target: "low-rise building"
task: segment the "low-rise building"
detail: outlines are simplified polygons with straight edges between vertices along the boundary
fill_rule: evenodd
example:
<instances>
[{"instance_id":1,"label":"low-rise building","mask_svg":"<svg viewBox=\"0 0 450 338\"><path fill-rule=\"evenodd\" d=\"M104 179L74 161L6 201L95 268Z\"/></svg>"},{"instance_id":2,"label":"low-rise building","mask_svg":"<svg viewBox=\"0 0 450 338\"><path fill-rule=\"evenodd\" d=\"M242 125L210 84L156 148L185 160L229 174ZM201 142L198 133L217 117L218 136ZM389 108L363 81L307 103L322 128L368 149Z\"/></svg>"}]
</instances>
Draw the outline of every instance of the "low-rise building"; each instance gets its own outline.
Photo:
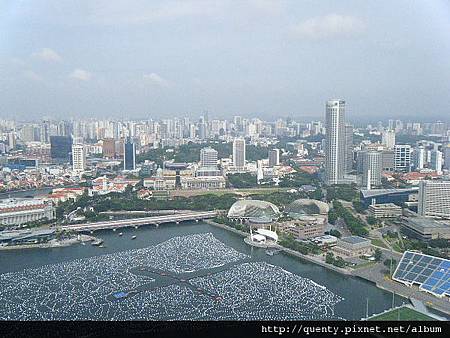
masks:
<instances>
[{"instance_id":1,"label":"low-rise building","mask_svg":"<svg viewBox=\"0 0 450 338\"><path fill-rule=\"evenodd\" d=\"M156 177L153 177L147 178L143 180L143 186L152 190L158 191L161 190L172 190L176 188L176 180L173 178L169 178L154 176Z\"/></svg>"},{"instance_id":2,"label":"low-rise building","mask_svg":"<svg viewBox=\"0 0 450 338\"><path fill-rule=\"evenodd\" d=\"M432 219L423 217L408 217L403 219L401 227L402 232L411 237L426 241L439 238L450 239L450 227L447 223L438 222Z\"/></svg>"},{"instance_id":3,"label":"low-rise building","mask_svg":"<svg viewBox=\"0 0 450 338\"><path fill-rule=\"evenodd\" d=\"M369 215L374 217L378 219L379 218L396 218L402 216L402 208L399 206L393 203L386 203L382 204L378 204L370 205L368 209L368 211Z\"/></svg>"},{"instance_id":4,"label":"low-rise building","mask_svg":"<svg viewBox=\"0 0 450 338\"><path fill-rule=\"evenodd\" d=\"M347 237L344 237L338 240L337 244L333 249L337 255L340 255L346 257L355 257L365 255L371 253L371 243L368 239L358 236L351 236Z\"/></svg>"},{"instance_id":5,"label":"low-rise building","mask_svg":"<svg viewBox=\"0 0 450 338\"><path fill-rule=\"evenodd\" d=\"M181 188L184 189L222 189L226 187L226 179L222 176L204 176L200 177L182 177L180 183L181 181Z\"/></svg>"},{"instance_id":6,"label":"low-rise building","mask_svg":"<svg viewBox=\"0 0 450 338\"><path fill-rule=\"evenodd\" d=\"M37 230L24 230L4 231L0 232L0 246L9 246L16 245L33 244L44 243L55 238L56 229L39 229Z\"/></svg>"},{"instance_id":7,"label":"low-rise building","mask_svg":"<svg viewBox=\"0 0 450 338\"><path fill-rule=\"evenodd\" d=\"M47 219L52 221L56 216L56 212L51 202L44 201L43 199L8 199L0 201L0 224L7 225L20 225L25 223Z\"/></svg>"},{"instance_id":8,"label":"low-rise building","mask_svg":"<svg viewBox=\"0 0 450 338\"><path fill-rule=\"evenodd\" d=\"M278 229L283 232L293 235L295 239L303 240L321 236L323 235L325 230L326 218L321 217L307 216L302 216L294 221L290 221L278 223Z\"/></svg>"}]
</instances>

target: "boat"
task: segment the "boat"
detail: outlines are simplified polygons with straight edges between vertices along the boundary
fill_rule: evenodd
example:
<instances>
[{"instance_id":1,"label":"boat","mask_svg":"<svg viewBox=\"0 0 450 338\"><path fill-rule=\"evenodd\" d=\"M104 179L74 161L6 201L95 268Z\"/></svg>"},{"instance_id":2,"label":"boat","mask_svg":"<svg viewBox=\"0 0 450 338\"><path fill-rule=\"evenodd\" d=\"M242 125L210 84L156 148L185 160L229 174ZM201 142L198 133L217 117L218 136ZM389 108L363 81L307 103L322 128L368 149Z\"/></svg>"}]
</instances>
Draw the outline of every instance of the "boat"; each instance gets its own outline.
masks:
<instances>
[{"instance_id":1,"label":"boat","mask_svg":"<svg viewBox=\"0 0 450 338\"><path fill-rule=\"evenodd\" d=\"M105 246L103 245L99 245L99 248L105 248Z\"/></svg>"},{"instance_id":2,"label":"boat","mask_svg":"<svg viewBox=\"0 0 450 338\"><path fill-rule=\"evenodd\" d=\"M274 254L274 252L270 250L267 250L265 251L266 255L273 256Z\"/></svg>"},{"instance_id":3,"label":"boat","mask_svg":"<svg viewBox=\"0 0 450 338\"><path fill-rule=\"evenodd\" d=\"M94 246L101 246L103 242L103 240L101 239L97 239L93 241L92 244Z\"/></svg>"},{"instance_id":4,"label":"boat","mask_svg":"<svg viewBox=\"0 0 450 338\"><path fill-rule=\"evenodd\" d=\"M119 236L122 236L124 234L121 232L120 231Z\"/></svg>"},{"instance_id":5,"label":"boat","mask_svg":"<svg viewBox=\"0 0 450 338\"><path fill-rule=\"evenodd\" d=\"M136 239L136 236L135 235L130 238L132 239Z\"/></svg>"}]
</instances>

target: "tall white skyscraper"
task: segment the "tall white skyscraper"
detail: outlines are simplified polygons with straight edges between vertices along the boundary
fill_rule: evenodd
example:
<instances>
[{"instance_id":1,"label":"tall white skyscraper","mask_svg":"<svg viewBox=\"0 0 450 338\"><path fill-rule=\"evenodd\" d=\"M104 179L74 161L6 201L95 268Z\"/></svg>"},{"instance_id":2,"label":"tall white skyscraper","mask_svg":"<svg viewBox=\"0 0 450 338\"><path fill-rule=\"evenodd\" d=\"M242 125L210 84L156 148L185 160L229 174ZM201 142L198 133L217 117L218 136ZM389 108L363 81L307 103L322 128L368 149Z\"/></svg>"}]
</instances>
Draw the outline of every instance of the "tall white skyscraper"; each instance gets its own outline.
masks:
<instances>
[{"instance_id":1,"label":"tall white skyscraper","mask_svg":"<svg viewBox=\"0 0 450 338\"><path fill-rule=\"evenodd\" d=\"M380 186L382 183L381 179L382 165L382 153L377 151L373 151L369 150L362 153L363 158L362 159L362 169L363 173L362 178L362 185L367 187L368 191L374 186Z\"/></svg>"},{"instance_id":2,"label":"tall white skyscraper","mask_svg":"<svg viewBox=\"0 0 450 338\"><path fill-rule=\"evenodd\" d=\"M395 145L395 131L393 130L387 129L389 130L384 130L382 133L382 144L386 146L389 149L393 149Z\"/></svg>"},{"instance_id":3,"label":"tall white skyscraper","mask_svg":"<svg viewBox=\"0 0 450 338\"><path fill-rule=\"evenodd\" d=\"M269 163L269 167L273 167L274 166L279 165L279 149L272 149L274 150L269 150L268 155Z\"/></svg>"},{"instance_id":4,"label":"tall white skyscraper","mask_svg":"<svg viewBox=\"0 0 450 338\"><path fill-rule=\"evenodd\" d=\"M205 148L201 149L200 154L200 163L201 167L206 167L217 168L218 154L218 152L214 149L210 147Z\"/></svg>"},{"instance_id":5,"label":"tall white skyscraper","mask_svg":"<svg viewBox=\"0 0 450 338\"><path fill-rule=\"evenodd\" d=\"M73 171L80 173L84 171L86 166L86 158L84 146L81 144L73 144L72 147L72 155Z\"/></svg>"},{"instance_id":6,"label":"tall white skyscraper","mask_svg":"<svg viewBox=\"0 0 450 338\"><path fill-rule=\"evenodd\" d=\"M243 138L235 138L233 142L233 165L238 169L243 169L245 166L246 150L246 146L245 139Z\"/></svg>"},{"instance_id":7,"label":"tall white skyscraper","mask_svg":"<svg viewBox=\"0 0 450 338\"><path fill-rule=\"evenodd\" d=\"M345 141L346 140L345 133L345 101L341 100L331 100L326 102L326 146L325 152L326 156L325 163L325 182L330 185L341 183L344 177L346 148Z\"/></svg>"}]
</instances>

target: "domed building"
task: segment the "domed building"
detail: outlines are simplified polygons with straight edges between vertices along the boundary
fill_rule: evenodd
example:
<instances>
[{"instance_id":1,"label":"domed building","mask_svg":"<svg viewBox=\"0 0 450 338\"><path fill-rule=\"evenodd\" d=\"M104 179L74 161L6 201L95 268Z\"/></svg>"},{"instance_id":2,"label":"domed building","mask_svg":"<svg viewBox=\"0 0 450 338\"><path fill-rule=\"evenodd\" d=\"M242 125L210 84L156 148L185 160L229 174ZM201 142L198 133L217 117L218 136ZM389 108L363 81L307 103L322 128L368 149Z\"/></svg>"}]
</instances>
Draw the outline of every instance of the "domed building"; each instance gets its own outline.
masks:
<instances>
[{"instance_id":1,"label":"domed building","mask_svg":"<svg viewBox=\"0 0 450 338\"><path fill-rule=\"evenodd\" d=\"M295 219L301 218L305 216L318 215L322 215L327 216L329 211L329 207L327 203L320 201L312 199L297 199L291 203L285 208L285 212L291 217Z\"/></svg>"},{"instance_id":2,"label":"domed building","mask_svg":"<svg viewBox=\"0 0 450 338\"><path fill-rule=\"evenodd\" d=\"M285 213L294 220L282 222L278 225L278 229L289 234L293 235L295 239L303 240L312 238L322 236L325 230L325 227L328 221L328 215L329 207L327 203L311 199L298 199L289 204L285 209Z\"/></svg>"},{"instance_id":3,"label":"domed building","mask_svg":"<svg viewBox=\"0 0 450 338\"><path fill-rule=\"evenodd\" d=\"M251 220L256 223L258 219L264 220L266 223L268 220L273 221L279 218L280 212L277 206L272 203L264 201L256 200L239 200L232 205L228 212L227 217L233 220L246 221Z\"/></svg>"}]
</instances>

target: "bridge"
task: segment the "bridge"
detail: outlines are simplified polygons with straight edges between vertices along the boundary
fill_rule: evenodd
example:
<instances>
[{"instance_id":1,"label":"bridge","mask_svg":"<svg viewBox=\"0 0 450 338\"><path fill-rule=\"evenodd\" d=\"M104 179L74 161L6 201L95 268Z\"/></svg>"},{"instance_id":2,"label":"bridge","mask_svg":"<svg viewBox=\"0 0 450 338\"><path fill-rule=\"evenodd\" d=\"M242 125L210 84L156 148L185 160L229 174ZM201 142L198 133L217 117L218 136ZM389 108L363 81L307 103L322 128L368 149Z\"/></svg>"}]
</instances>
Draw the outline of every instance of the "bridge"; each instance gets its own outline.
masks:
<instances>
[{"instance_id":1,"label":"bridge","mask_svg":"<svg viewBox=\"0 0 450 338\"><path fill-rule=\"evenodd\" d=\"M177 223L188 221L197 221L216 217L218 213L217 211L206 211L198 212L193 211L189 212L167 215L156 216L137 218L119 220L88 223L80 224L64 225L59 228L63 230L80 231L91 231L105 229L115 229L125 227L137 227L143 225L151 225L158 226L164 223Z\"/></svg>"}]
</instances>

